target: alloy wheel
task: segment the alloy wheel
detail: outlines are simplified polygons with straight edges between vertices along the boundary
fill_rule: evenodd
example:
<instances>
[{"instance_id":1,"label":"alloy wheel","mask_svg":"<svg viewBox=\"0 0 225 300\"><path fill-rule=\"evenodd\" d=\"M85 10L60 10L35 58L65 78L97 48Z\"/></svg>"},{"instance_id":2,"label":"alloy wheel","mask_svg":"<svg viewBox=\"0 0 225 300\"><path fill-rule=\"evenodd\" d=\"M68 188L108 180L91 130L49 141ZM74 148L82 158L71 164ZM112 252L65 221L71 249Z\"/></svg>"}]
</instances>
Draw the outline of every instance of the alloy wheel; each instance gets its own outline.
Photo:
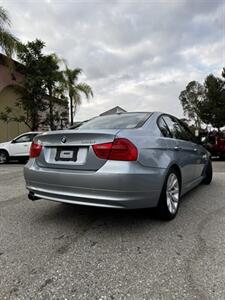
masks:
<instances>
[{"instance_id":1,"label":"alloy wheel","mask_svg":"<svg viewBox=\"0 0 225 300\"><path fill-rule=\"evenodd\" d=\"M168 209L171 214L175 214L178 208L179 200L179 196L180 192L179 187L179 182L177 177L176 174L172 173L171 173L168 178L167 182L166 193L166 197L167 205Z\"/></svg>"},{"instance_id":2,"label":"alloy wheel","mask_svg":"<svg viewBox=\"0 0 225 300\"><path fill-rule=\"evenodd\" d=\"M0 164L3 164L7 162L7 154L3 152L0 152Z\"/></svg>"}]
</instances>

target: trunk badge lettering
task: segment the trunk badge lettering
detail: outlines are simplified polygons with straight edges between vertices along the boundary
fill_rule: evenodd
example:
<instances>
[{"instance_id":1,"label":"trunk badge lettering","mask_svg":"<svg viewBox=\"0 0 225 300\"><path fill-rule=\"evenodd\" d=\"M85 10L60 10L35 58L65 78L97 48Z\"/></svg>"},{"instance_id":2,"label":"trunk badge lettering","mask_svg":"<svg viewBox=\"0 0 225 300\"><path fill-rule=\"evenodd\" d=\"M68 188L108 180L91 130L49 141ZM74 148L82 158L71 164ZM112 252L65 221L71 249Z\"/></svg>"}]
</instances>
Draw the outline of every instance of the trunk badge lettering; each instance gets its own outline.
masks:
<instances>
[{"instance_id":1,"label":"trunk badge lettering","mask_svg":"<svg viewBox=\"0 0 225 300\"><path fill-rule=\"evenodd\" d=\"M84 144L94 144L97 142L94 140L82 140L81 143Z\"/></svg>"}]
</instances>

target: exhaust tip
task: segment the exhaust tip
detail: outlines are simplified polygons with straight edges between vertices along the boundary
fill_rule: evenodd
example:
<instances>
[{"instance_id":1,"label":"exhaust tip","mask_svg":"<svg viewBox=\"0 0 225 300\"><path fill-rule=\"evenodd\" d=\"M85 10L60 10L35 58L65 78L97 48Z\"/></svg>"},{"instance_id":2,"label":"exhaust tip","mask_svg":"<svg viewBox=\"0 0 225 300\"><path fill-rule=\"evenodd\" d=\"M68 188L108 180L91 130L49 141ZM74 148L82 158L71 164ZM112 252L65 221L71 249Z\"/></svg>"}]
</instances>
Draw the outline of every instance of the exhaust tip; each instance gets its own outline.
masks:
<instances>
[{"instance_id":1,"label":"exhaust tip","mask_svg":"<svg viewBox=\"0 0 225 300\"><path fill-rule=\"evenodd\" d=\"M33 201L40 199L39 197L35 196L36 195L32 192L29 192L28 197L28 198Z\"/></svg>"}]
</instances>

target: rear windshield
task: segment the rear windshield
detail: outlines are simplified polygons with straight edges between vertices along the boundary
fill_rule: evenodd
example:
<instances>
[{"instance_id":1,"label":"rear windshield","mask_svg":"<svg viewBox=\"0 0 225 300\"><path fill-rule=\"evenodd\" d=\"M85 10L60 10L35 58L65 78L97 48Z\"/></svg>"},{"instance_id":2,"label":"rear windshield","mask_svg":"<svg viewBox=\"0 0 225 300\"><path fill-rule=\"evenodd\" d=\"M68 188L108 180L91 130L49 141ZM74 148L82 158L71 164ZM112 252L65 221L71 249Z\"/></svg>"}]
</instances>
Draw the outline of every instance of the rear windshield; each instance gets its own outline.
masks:
<instances>
[{"instance_id":1,"label":"rear windshield","mask_svg":"<svg viewBox=\"0 0 225 300\"><path fill-rule=\"evenodd\" d=\"M137 128L143 125L144 123L150 115L150 113L123 113L121 114L116 114L104 116L100 116L83 123L76 128L75 127L76 130L85 129L128 129Z\"/></svg>"}]
</instances>

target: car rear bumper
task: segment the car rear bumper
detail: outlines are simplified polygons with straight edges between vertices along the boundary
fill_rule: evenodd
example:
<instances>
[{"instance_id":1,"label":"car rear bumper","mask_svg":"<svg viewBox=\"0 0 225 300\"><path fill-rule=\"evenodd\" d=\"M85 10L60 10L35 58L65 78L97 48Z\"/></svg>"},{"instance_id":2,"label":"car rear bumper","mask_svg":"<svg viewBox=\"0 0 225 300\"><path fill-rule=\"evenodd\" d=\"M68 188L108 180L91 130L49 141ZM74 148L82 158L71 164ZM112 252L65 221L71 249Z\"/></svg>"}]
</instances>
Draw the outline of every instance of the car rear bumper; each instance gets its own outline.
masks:
<instances>
[{"instance_id":1,"label":"car rear bumper","mask_svg":"<svg viewBox=\"0 0 225 300\"><path fill-rule=\"evenodd\" d=\"M136 162L124 162L108 161L99 171L81 171L56 169L42 168L38 167L34 159L31 159L24 168L24 174L26 182L26 186L33 197L61 202L102 207L121 208L125 208L130 209L134 208L155 207L158 202L164 180L165 173L165 169L157 168L149 168L143 167Z\"/></svg>"}]
</instances>

